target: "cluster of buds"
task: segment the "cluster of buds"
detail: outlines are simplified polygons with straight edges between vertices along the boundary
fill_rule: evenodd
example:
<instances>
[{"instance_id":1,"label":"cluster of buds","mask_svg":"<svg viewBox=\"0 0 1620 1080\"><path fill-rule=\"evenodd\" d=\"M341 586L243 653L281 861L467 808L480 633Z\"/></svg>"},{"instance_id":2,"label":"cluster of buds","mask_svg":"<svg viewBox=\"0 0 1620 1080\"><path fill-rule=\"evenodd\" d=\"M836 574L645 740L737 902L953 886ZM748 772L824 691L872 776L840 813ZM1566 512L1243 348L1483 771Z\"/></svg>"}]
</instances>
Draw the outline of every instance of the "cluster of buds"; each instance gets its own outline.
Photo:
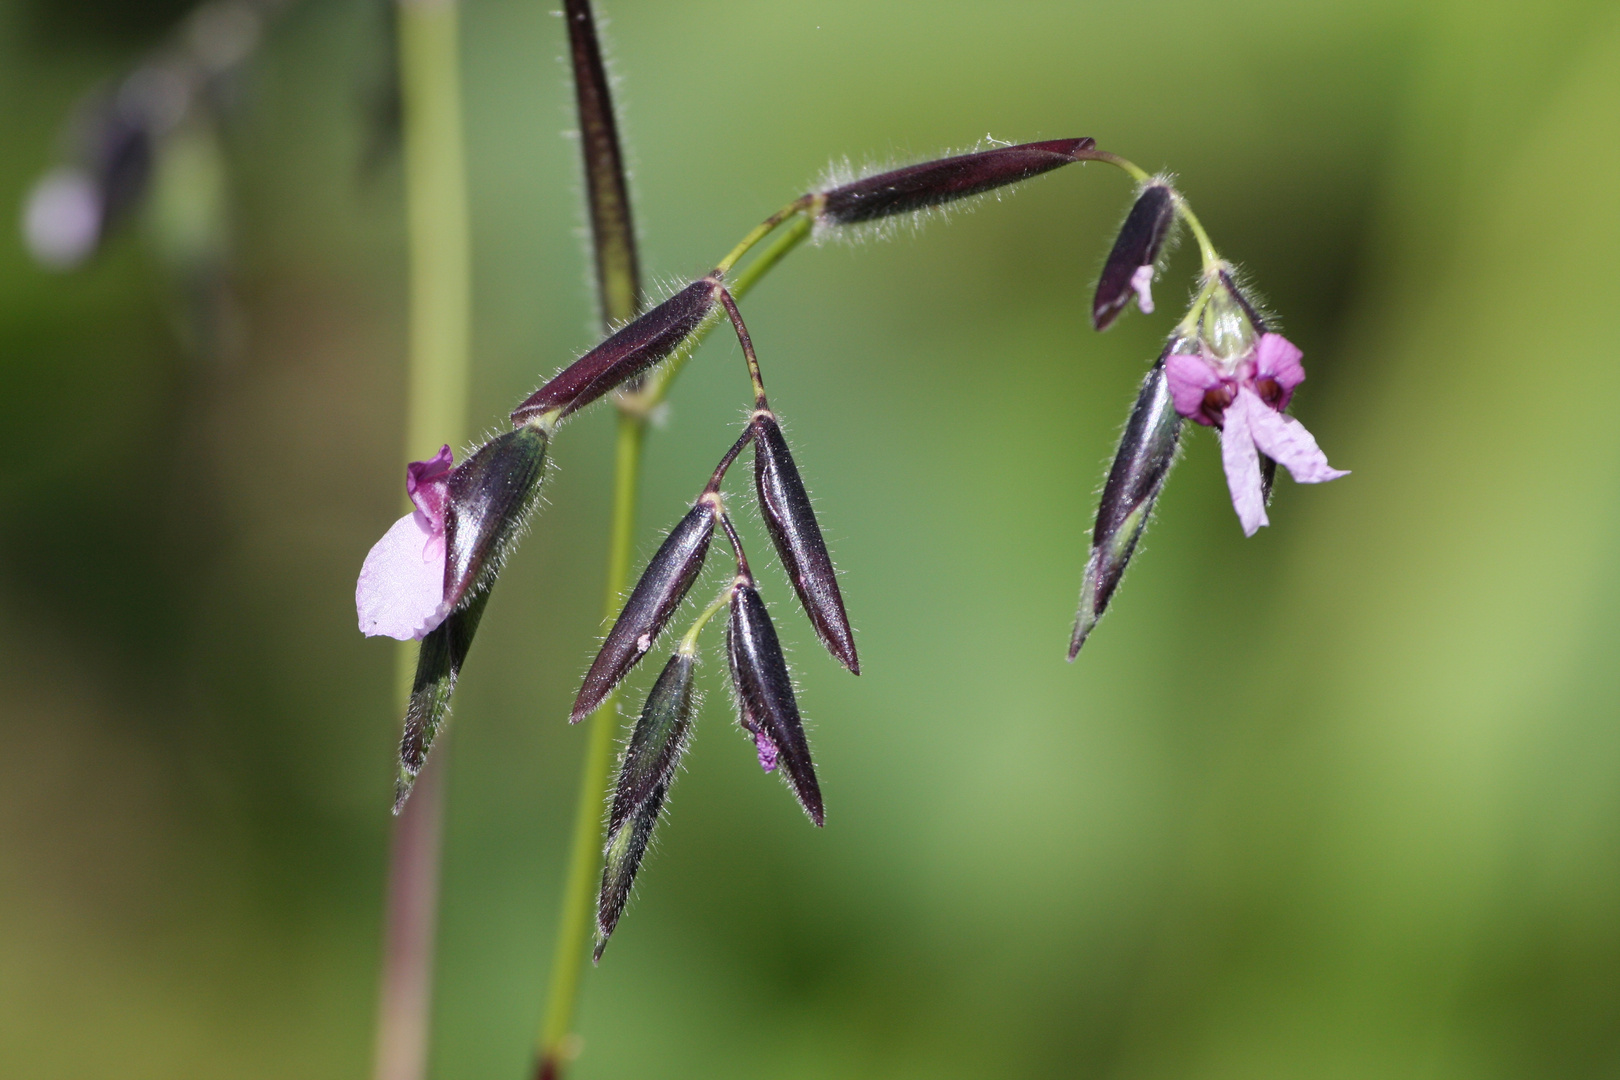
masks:
<instances>
[{"instance_id":1,"label":"cluster of buds","mask_svg":"<svg viewBox=\"0 0 1620 1080\"><path fill-rule=\"evenodd\" d=\"M755 400L748 421L692 505L655 552L598 651L571 710L575 723L598 709L658 640L701 574L717 526L726 535L735 561L734 575L680 639L646 698L622 755L611 800L597 921L599 957L622 912L691 733L699 702L693 686L702 628L727 608L726 651L738 722L767 773L778 768L813 823L824 823L823 800L783 650L727 507L722 485L730 465L752 445L757 504L783 568L817 636L836 660L858 675L859 661L832 561L776 414L767 400L757 356L735 299L730 269L753 244L790 218L823 232L921 213L1077 162L1104 161L1137 174L1141 190L1101 274L1091 313L1097 330L1110 326L1134 297L1142 312L1152 312L1151 286L1177 219L1191 223L1205 258L1198 295L1144 384L1102 494L1070 656L1074 656L1108 603L1142 532L1177 450L1184 418L1219 427L1235 501L1247 532L1262 524L1273 462L1280 461L1302 482L1336 477L1304 429L1282 412L1303 375L1295 348L1266 328L1174 188L1082 138L992 148L880 173L803 196L767 220L715 268L613 333L522 402L511 414L512 430L484 444L457 467L447 446L436 458L409 466L406 487L416 508L393 526L366 559L356 594L362 631L423 642L401 746L396 812L403 804L448 709L450 695L501 564L536 501L550 441L561 421L618 388L646 379L657 365L684 357L722 317L729 319L743 349Z\"/></svg>"},{"instance_id":2,"label":"cluster of buds","mask_svg":"<svg viewBox=\"0 0 1620 1080\"><path fill-rule=\"evenodd\" d=\"M172 135L188 123L210 123L223 104L233 80L258 46L266 24L289 0L212 0L193 10L170 40L114 86L96 89L79 104L63 136L62 161L37 180L23 208L22 229L29 251L40 264L53 269L73 269L93 255L141 202L148 188L155 161Z\"/></svg>"}]
</instances>

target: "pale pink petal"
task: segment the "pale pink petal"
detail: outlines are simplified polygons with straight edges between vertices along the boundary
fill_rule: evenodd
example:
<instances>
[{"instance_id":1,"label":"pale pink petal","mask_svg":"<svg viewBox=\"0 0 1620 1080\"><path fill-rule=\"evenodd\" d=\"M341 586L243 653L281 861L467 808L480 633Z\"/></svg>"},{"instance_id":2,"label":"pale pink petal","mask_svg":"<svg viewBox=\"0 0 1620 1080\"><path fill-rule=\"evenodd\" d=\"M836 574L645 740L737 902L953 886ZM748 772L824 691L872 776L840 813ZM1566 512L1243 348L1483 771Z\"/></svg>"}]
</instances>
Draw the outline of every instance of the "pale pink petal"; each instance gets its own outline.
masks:
<instances>
[{"instance_id":1,"label":"pale pink petal","mask_svg":"<svg viewBox=\"0 0 1620 1080\"><path fill-rule=\"evenodd\" d=\"M1253 440L1259 449L1286 467L1297 483L1321 483L1347 475L1347 471L1332 468L1312 435L1294 418L1272 410L1255 397L1248 409ZM1242 390L1239 397L1253 397L1249 391Z\"/></svg>"},{"instance_id":2,"label":"pale pink petal","mask_svg":"<svg viewBox=\"0 0 1620 1080\"><path fill-rule=\"evenodd\" d=\"M1261 338L1257 346L1256 361L1256 378L1269 378L1275 381L1282 390L1282 394L1276 405L1277 410L1286 408L1294 391L1306 378L1301 362L1302 352L1280 334L1266 333Z\"/></svg>"},{"instance_id":3,"label":"pale pink petal","mask_svg":"<svg viewBox=\"0 0 1620 1080\"><path fill-rule=\"evenodd\" d=\"M764 771L769 772L774 770L777 766L778 750L774 743L762 728L755 733L756 748L760 765Z\"/></svg>"},{"instance_id":4,"label":"pale pink petal","mask_svg":"<svg viewBox=\"0 0 1620 1080\"><path fill-rule=\"evenodd\" d=\"M406 481L407 493L413 503L428 519L435 531L442 532L444 527L444 507L448 494L448 482L453 462L453 455L450 446L444 445L436 456L426 461L408 463Z\"/></svg>"},{"instance_id":5,"label":"pale pink petal","mask_svg":"<svg viewBox=\"0 0 1620 1080\"><path fill-rule=\"evenodd\" d=\"M1137 295L1138 306L1144 314L1150 314L1155 310L1151 294L1151 287L1154 276L1154 267L1150 264L1138 267L1131 278L1130 285Z\"/></svg>"},{"instance_id":6,"label":"pale pink petal","mask_svg":"<svg viewBox=\"0 0 1620 1080\"><path fill-rule=\"evenodd\" d=\"M449 612L444 602L445 546L442 531L436 533L424 513L415 510L398 520L372 548L363 564L357 584L356 600L360 631L368 636L387 636L402 640L419 640L437 627Z\"/></svg>"},{"instance_id":7,"label":"pale pink petal","mask_svg":"<svg viewBox=\"0 0 1620 1080\"><path fill-rule=\"evenodd\" d=\"M1203 416L1204 392L1221 384L1223 378L1202 357L1188 354L1176 353L1167 357L1165 369L1167 380L1176 410L1180 415L1208 424L1209 420Z\"/></svg>"},{"instance_id":8,"label":"pale pink petal","mask_svg":"<svg viewBox=\"0 0 1620 1080\"><path fill-rule=\"evenodd\" d=\"M1251 434L1250 421L1255 409L1270 411L1249 391L1240 389L1232 404L1226 409L1224 424L1220 434L1223 464L1234 506L1246 536L1253 536L1259 527L1268 525L1257 451Z\"/></svg>"}]
</instances>

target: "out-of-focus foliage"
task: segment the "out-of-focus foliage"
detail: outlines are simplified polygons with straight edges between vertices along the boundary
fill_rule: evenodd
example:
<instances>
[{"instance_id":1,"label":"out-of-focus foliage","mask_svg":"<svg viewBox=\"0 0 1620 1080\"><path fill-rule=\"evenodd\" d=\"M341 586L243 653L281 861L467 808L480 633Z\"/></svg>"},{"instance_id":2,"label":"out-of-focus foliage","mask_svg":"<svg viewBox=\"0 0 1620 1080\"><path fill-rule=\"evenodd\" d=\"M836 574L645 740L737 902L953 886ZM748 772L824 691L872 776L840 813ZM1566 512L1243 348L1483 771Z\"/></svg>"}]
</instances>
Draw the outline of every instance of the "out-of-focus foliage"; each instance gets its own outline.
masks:
<instances>
[{"instance_id":1,"label":"out-of-focus foliage","mask_svg":"<svg viewBox=\"0 0 1620 1080\"><path fill-rule=\"evenodd\" d=\"M1297 411L1351 478L1317 489L1280 482L1271 529L1242 540L1207 431L1194 431L1132 572L1076 665L1062 662L1103 463L1195 261L1184 249L1158 289L1162 311L1092 334L1088 297L1130 187L1100 165L1063 171L913 239L796 253L747 303L756 346L838 564L864 667L857 681L822 653L774 567L760 577L792 652L829 812L819 831L759 771L728 713L716 637L698 682L710 691L667 825L583 1006L581 1077L1600 1077L1620 1066L1620 377L1613 312L1620 285L1620 18L1610 3L746 3L608 4L648 268L672 280L704 270L746 229L840 157L901 158L997 138L1089 136L1151 168L1172 168L1225 253L1244 263L1307 356ZM384 45L375 4L305 0L275 28L223 134L238 347L212 349L150 219L77 275L49 276L0 239L0 645L8 660L0 722L0 1072L21 1077L355 1077L367 1069L396 718L390 648L360 639L349 599L362 554L399 511L403 284L398 172L362 170ZM435 1066L441 1077L522 1075L537 1014L583 734L564 722L597 627L611 422L600 407L561 433L548 506L504 577L464 676L454 728ZM487 427L593 338L559 25L543 4L468 0L464 33L476 290L474 425ZM126 69L162 23L74 21L12 1L0 8L0 202L17 207L83 88ZM648 556L732 437L749 397L739 354L717 334L689 369L651 446L641 548Z\"/></svg>"}]
</instances>

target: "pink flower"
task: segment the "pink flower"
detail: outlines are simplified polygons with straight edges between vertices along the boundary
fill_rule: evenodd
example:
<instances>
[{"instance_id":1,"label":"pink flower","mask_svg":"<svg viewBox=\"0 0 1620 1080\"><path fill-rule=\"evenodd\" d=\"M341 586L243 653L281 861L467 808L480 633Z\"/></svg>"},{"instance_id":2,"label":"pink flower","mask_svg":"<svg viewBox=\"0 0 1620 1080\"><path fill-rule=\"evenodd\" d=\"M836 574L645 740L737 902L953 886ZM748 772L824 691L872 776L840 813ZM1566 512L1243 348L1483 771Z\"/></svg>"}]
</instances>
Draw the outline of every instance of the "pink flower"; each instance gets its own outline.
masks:
<instances>
[{"instance_id":1,"label":"pink flower","mask_svg":"<svg viewBox=\"0 0 1620 1080\"><path fill-rule=\"evenodd\" d=\"M1348 474L1331 467L1311 434L1298 421L1284 413L1294 390L1304 379L1300 350L1277 333L1264 333L1253 351L1228 363L1210 355L1173 354L1166 360L1166 374L1176 411L1183 416L1221 429L1222 460L1235 508L1246 535L1250 536L1267 523L1259 459L1261 452L1279 463L1300 483L1322 483Z\"/></svg>"},{"instance_id":2,"label":"pink flower","mask_svg":"<svg viewBox=\"0 0 1620 1080\"><path fill-rule=\"evenodd\" d=\"M416 509L398 520L371 549L363 564L357 584L356 599L360 630L368 636L384 635L401 640L420 640L441 624L452 608L445 598L447 551L445 525L449 478L454 457L448 444L432 459L407 465L407 492Z\"/></svg>"}]
</instances>

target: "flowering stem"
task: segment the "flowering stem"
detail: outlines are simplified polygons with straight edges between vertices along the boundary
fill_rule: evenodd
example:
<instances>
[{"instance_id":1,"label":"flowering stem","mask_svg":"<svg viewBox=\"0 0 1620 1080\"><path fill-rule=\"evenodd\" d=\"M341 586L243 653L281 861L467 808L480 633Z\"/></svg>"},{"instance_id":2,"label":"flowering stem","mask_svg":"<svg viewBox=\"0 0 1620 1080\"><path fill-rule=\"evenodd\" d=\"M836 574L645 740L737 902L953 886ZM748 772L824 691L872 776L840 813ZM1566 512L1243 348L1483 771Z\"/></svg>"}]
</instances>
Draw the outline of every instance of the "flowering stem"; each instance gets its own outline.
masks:
<instances>
[{"instance_id":1,"label":"flowering stem","mask_svg":"<svg viewBox=\"0 0 1620 1080\"><path fill-rule=\"evenodd\" d=\"M404 165L410 260L410 297L406 437L407 459L426 459L441 442L459 443L464 433L469 365L469 247L460 115L457 8L453 0L399 0L400 78L404 109ZM375 1069L376 1080L418 1080L425 1075L429 1040L446 747L441 747L437 759L395 823L387 891ZM399 652L399 682L408 697L416 665L415 645L406 643Z\"/></svg>"}]
</instances>

